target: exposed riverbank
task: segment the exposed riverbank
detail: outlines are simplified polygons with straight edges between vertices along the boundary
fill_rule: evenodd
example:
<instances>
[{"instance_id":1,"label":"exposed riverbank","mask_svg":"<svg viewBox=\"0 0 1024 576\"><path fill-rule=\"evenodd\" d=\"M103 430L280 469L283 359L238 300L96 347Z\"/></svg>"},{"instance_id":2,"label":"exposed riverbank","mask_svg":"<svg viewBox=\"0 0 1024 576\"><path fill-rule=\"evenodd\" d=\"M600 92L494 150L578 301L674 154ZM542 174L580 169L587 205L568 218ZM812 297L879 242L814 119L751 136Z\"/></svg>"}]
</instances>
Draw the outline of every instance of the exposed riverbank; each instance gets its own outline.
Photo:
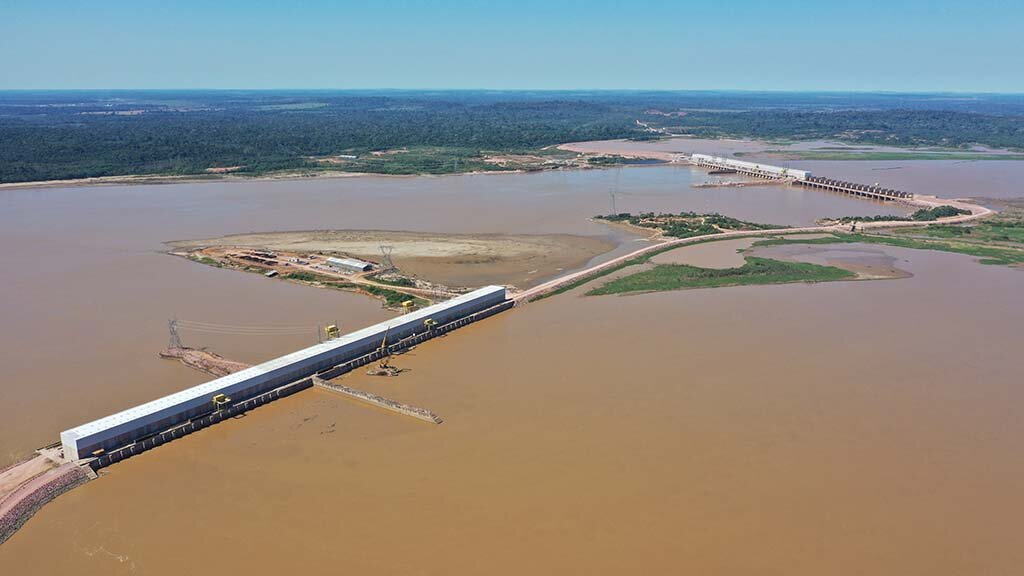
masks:
<instances>
[{"instance_id":1,"label":"exposed riverbank","mask_svg":"<svg viewBox=\"0 0 1024 576\"><path fill-rule=\"evenodd\" d=\"M325 256L348 256L379 263L383 258L382 246L390 247L388 253L394 264L404 275L451 288L475 287L490 284L503 284L527 287L541 279L559 275L560 271L580 267L593 258L614 249L614 244L603 238L566 234L527 235L523 234L447 234L401 231L361 230L318 230L240 234L208 239L169 242L173 250L203 255L210 249L218 249L217 254L226 249L251 249L281 251L297 255L317 255L321 262ZM280 269L281 275L286 277L288 269L300 269L303 265L288 261L289 267ZM324 274L326 269L322 265L311 272ZM402 285L395 285L393 289L402 289Z\"/></svg>"},{"instance_id":2,"label":"exposed riverbank","mask_svg":"<svg viewBox=\"0 0 1024 576\"><path fill-rule=\"evenodd\" d=\"M144 174L105 176L84 178L0 183L0 190L9 189L130 185L157 185L211 182L256 182L369 177L408 179L422 177L456 175L504 175L559 170L588 170L645 164L634 160L661 160L652 156L621 155L601 153L585 153L567 154L568 150L551 147L532 152L484 154L479 163L463 163L465 169L459 169L456 161L452 169L441 172L411 170L394 173L361 168L357 161L330 157L317 159L320 168L293 169L251 174L234 170L217 170L194 174ZM373 160L377 161L402 154L402 150L381 153Z\"/></svg>"}]
</instances>

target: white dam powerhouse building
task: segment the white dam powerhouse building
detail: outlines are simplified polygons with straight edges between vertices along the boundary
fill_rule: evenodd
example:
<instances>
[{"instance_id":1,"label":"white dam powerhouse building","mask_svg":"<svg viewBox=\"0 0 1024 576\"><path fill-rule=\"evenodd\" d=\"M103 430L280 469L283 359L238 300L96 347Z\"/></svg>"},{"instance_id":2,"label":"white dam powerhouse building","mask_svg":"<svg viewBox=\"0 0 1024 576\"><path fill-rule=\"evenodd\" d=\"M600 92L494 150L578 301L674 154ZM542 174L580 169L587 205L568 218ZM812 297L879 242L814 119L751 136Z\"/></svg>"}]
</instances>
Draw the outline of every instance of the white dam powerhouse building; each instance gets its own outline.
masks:
<instances>
[{"instance_id":1,"label":"white dam powerhouse building","mask_svg":"<svg viewBox=\"0 0 1024 576\"><path fill-rule=\"evenodd\" d=\"M806 180L811 177L811 172L757 163L743 161L730 158L712 156L704 154L693 154L690 161L701 166L730 170L747 174L769 178L792 178L798 180Z\"/></svg>"},{"instance_id":2,"label":"white dam powerhouse building","mask_svg":"<svg viewBox=\"0 0 1024 576\"><path fill-rule=\"evenodd\" d=\"M240 401L311 376L319 372L368 354L380 348L386 337L389 344L431 329L425 321L430 320L440 326L506 303L506 289L500 286L489 286L351 333L146 403L62 432L60 437L66 459L73 460L87 458L98 452L122 447L210 412L213 397L223 394Z\"/></svg>"}]
</instances>

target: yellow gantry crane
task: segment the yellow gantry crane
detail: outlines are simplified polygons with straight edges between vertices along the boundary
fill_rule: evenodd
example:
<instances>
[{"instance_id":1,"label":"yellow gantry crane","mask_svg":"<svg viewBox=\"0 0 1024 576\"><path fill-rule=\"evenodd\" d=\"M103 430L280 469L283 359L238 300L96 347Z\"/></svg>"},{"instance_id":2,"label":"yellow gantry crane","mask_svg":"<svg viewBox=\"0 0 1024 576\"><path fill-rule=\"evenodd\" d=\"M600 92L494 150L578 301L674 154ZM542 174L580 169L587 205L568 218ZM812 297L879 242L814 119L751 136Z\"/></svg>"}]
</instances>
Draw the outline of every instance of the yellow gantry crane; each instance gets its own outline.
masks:
<instances>
[{"instance_id":1,"label":"yellow gantry crane","mask_svg":"<svg viewBox=\"0 0 1024 576\"><path fill-rule=\"evenodd\" d=\"M332 339L340 337L340 330L338 326L334 324L329 324L324 329L325 335L327 339Z\"/></svg>"},{"instance_id":2,"label":"yellow gantry crane","mask_svg":"<svg viewBox=\"0 0 1024 576\"><path fill-rule=\"evenodd\" d=\"M214 410L216 411L220 410L230 404L231 398L222 393L216 395L212 397L211 401L213 405Z\"/></svg>"}]
</instances>

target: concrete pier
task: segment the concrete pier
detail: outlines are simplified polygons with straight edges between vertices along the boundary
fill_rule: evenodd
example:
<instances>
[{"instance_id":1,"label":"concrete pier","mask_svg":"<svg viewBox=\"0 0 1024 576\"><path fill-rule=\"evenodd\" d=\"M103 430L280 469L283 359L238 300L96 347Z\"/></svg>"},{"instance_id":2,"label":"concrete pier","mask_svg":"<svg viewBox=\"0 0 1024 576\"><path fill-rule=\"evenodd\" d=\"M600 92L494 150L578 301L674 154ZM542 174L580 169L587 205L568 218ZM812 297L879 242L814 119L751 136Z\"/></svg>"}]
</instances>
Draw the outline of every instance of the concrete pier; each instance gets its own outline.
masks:
<instances>
[{"instance_id":1,"label":"concrete pier","mask_svg":"<svg viewBox=\"0 0 1024 576\"><path fill-rule=\"evenodd\" d=\"M426 409L405 404L377 395L345 386L341 384L329 382L318 377L313 377L313 384L318 387L342 394L349 397L393 412L436 424L440 424L444 421L435 413Z\"/></svg>"}]
</instances>

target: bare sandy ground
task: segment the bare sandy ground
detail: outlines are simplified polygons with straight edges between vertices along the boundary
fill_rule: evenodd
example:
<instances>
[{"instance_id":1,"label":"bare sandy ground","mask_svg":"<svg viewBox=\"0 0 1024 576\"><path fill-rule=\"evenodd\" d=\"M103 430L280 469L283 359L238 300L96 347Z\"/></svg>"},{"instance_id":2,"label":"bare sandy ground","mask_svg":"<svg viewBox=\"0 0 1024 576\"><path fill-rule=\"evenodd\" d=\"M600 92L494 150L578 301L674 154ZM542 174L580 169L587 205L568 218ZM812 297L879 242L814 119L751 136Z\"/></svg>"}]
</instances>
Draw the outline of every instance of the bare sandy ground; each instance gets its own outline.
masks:
<instances>
[{"instance_id":1,"label":"bare sandy ground","mask_svg":"<svg viewBox=\"0 0 1024 576\"><path fill-rule=\"evenodd\" d=\"M545 235L465 234L441 234L397 231L359 230L338 230L334 231L299 231L240 234L209 239L182 241L169 243L176 249L192 249L206 247L258 248L303 253L343 254L373 261L381 261L380 245L393 246L392 258L396 266L406 274L450 286L476 286L491 283L527 286L539 280L583 265L593 257L613 249L614 245L604 239L564 234Z\"/></svg>"},{"instance_id":2,"label":"bare sandy ground","mask_svg":"<svg viewBox=\"0 0 1024 576\"><path fill-rule=\"evenodd\" d=\"M2 502L9 494L32 478L41 474L46 471L56 467L58 464L53 461L49 458L43 455L36 455L35 457L8 468L0 472L0 502Z\"/></svg>"}]
</instances>

